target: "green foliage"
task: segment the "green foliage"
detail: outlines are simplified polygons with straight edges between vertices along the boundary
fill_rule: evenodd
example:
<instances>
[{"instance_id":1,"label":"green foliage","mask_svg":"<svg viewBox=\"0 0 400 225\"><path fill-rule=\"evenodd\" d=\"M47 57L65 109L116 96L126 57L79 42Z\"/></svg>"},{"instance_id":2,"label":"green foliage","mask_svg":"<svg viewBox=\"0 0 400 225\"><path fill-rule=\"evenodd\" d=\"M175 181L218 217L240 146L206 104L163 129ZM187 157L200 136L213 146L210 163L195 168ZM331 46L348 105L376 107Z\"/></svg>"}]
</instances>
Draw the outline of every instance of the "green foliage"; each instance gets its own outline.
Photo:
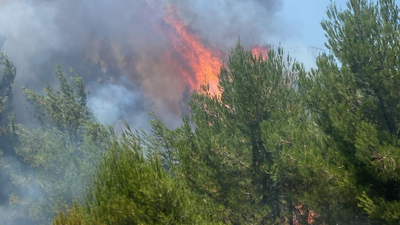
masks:
<instances>
[{"instance_id":1,"label":"green foliage","mask_svg":"<svg viewBox=\"0 0 400 225\"><path fill-rule=\"evenodd\" d=\"M333 55L323 55L318 58L317 63L318 69L301 78L299 89L303 96L311 116L316 123L326 136L325 147L330 150L323 156L330 167L329 172L338 179L332 185L342 194L334 196L342 203L330 207L332 213L344 207L356 213L347 220L357 222L361 217L357 206L363 208L366 215L380 223L397 224L400 207L398 207L400 199L398 193L400 187L398 162L400 158L399 144L400 116L400 93L398 87L400 76L398 69L399 61L398 54L400 46L399 19L399 10L394 1L390 0L381 0L376 3L359 0L350 0L345 11L339 11L334 4L328 10L328 20L322 21L322 26L327 34L328 40L326 45L332 51Z\"/></svg>"},{"instance_id":2,"label":"green foliage","mask_svg":"<svg viewBox=\"0 0 400 225\"><path fill-rule=\"evenodd\" d=\"M1 204L0 207L0 217L4 217L1 222L8 222L6 221L15 217L16 212L21 212L14 203L16 198L14 193L9 193L9 190L13 188L8 181L16 177L9 177L10 165L4 156L9 156L13 154L13 149L15 142L15 116L12 112L13 108L13 96L12 87L16 74L16 68L12 62L4 52L0 52L0 71L1 69L0 78L0 176L1 180L0 187L1 192L0 197ZM8 194L10 194L8 203L7 200ZM6 207L12 210L5 210Z\"/></svg>"},{"instance_id":3,"label":"green foliage","mask_svg":"<svg viewBox=\"0 0 400 225\"><path fill-rule=\"evenodd\" d=\"M2 71L1 74L2 76L0 80L0 113L5 111L6 110L10 111L12 106L12 89L11 85L13 84L16 74L16 69L14 65L3 52L0 53L1 67Z\"/></svg>"},{"instance_id":4,"label":"green foliage","mask_svg":"<svg viewBox=\"0 0 400 225\"><path fill-rule=\"evenodd\" d=\"M35 91L24 87L24 91L26 94L28 99L34 106L36 119L45 127L49 128L54 126L60 129L68 131L72 139L73 138L78 138L79 134L77 133L79 129L87 120L92 119L86 104L87 94L84 83L81 77L76 74L72 68L70 72L75 76L70 78L73 82L74 86L71 85L66 76L59 65L56 65L55 75L59 82L60 86L58 92L49 86L43 89L45 95L41 95Z\"/></svg>"},{"instance_id":5,"label":"green foliage","mask_svg":"<svg viewBox=\"0 0 400 225\"><path fill-rule=\"evenodd\" d=\"M32 207L30 213L32 218L37 219L43 219L42 216L55 211L55 206L59 203L69 203L74 195L82 200L84 189L89 183L91 176L99 161L104 150L108 144L104 142L100 145L93 145L89 144L89 139L93 136L89 135L85 135L84 140L82 144L77 144L69 140L69 134L54 128L52 129L43 129L29 130L19 125L17 133L20 139L20 142L15 151L22 159L26 163L37 172L36 176L30 178L40 189L44 193L38 207ZM47 219L52 217L47 215Z\"/></svg>"},{"instance_id":6,"label":"green foliage","mask_svg":"<svg viewBox=\"0 0 400 225\"><path fill-rule=\"evenodd\" d=\"M203 204L199 204L199 199L188 191L184 182L170 175L162 169L160 157L158 153L145 153L141 146L141 139L134 134L129 129L122 134L121 139L114 138L114 141L100 166L97 174L94 178L93 186L88 191L86 203L84 206L75 203L71 208L67 208L66 212L60 211L53 221L53 225L78 224L198 224L212 224L212 217L205 212Z\"/></svg>"},{"instance_id":7,"label":"green foliage","mask_svg":"<svg viewBox=\"0 0 400 225\"><path fill-rule=\"evenodd\" d=\"M1 70L0 89L0 136L6 136L1 138L0 139L0 149L6 150L8 152L10 147L7 142L10 142L10 137L7 135L13 132L13 126L14 116L12 116L11 111L13 107L13 100L12 85L14 81L16 74L16 69L14 65L3 52L0 52L0 66Z\"/></svg>"},{"instance_id":8,"label":"green foliage","mask_svg":"<svg viewBox=\"0 0 400 225\"><path fill-rule=\"evenodd\" d=\"M67 208L63 211L60 206L59 208L58 206L58 212L52 223L52 225L85 225L84 220L83 213L84 215L84 210L81 204L80 204L74 200L73 203L72 207L65 206Z\"/></svg>"},{"instance_id":9,"label":"green foliage","mask_svg":"<svg viewBox=\"0 0 400 225\"><path fill-rule=\"evenodd\" d=\"M43 96L32 90L24 88L26 94L33 104L38 119L42 126L35 129L29 129L21 125L16 125L15 134L18 138L18 142L14 149L15 153L23 163L29 167L30 173L20 173L18 167L10 167L11 181L16 187L24 187L19 181L24 180L26 190L30 190L32 196L28 199L24 198L25 202L21 201L16 201L15 205L27 208L32 223L46 224L50 222L52 217L57 211L57 204L71 204L74 196L79 201L83 201L85 187L90 184L91 178L103 154L110 145L110 129L98 124L89 113L86 104L86 94L82 78L76 75L72 79L75 86L71 85L59 66L56 67L56 76L61 84L58 92L50 87L45 88Z\"/></svg>"},{"instance_id":10,"label":"green foliage","mask_svg":"<svg viewBox=\"0 0 400 225\"><path fill-rule=\"evenodd\" d=\"M213 96L209 94L206 85L197 93L192 94L189 104L191 109L191 119L186 118L182 127L174 131L169 130L157 119L152 122L156 145L164 149L164 160L176 176L183 177L193 190L201 196L210 198L222 210L216 213L220 219L227 223L238 224L271 224L307 220L307 215L302 217L298 206L305 203L293 194L294 187L307 187L298 177L298 167L292 159L298 148L303 148L301 144L295 144L294 131L308 129L304 123L306 115L302 111L299 95L294 89L297 75L304 72L303 68L288 57L284 58L282 49L268 51L268 61L255 57L250 51L246 50L238 43L231 53L227 67L220 68L220 84L221 96ZM303 124L303 128L295 128ZM307 142L303 138L302 143Z\"/></svg>"}]
</instances>

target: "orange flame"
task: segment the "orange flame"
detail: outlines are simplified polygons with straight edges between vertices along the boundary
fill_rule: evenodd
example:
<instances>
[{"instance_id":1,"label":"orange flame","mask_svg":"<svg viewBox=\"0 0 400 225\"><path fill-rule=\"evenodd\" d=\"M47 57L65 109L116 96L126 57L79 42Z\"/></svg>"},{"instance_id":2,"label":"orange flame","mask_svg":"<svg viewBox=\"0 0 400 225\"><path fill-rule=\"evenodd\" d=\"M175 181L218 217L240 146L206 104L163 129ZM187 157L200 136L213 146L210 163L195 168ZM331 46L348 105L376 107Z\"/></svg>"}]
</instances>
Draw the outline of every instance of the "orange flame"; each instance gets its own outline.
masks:
<instances>
[{"instance_id":1,"label":"orange flame","mask_svg":"<svg viewBox=\"0 0 400 225\"><path fill-rule=\"evenodd\" d=\"M267 45L265 45L259 46L261 45L256 45L252 47L251 48L252 53L255 57L259 58L261 56L264 61L268 59L268 54L267 56L268 50L271 48Z\"/></svg>"},{"instance_id":2,"label":"orange flame","mask_svg":"<svg viewBox=\"0 0 400 225\"><path fill-rule=\"evenodd\" d=\"M174 50L180 54L183 60L185 65L182 65L183 62L177 60L176 58L172 59L173 63L183 76L186 81L191 87L193 89L198 89L203 84L208 84L210 93L217 96L220 92L218 88L219 79L218 74L222 64L216 51L210 48L205 47L198 36L188 31L188 29L185 23L179 19L178 11L176 7L170 7L166 9L164 16L164 21L171 26L172 30L169 35Z\"/></svg>"}]
</instances>

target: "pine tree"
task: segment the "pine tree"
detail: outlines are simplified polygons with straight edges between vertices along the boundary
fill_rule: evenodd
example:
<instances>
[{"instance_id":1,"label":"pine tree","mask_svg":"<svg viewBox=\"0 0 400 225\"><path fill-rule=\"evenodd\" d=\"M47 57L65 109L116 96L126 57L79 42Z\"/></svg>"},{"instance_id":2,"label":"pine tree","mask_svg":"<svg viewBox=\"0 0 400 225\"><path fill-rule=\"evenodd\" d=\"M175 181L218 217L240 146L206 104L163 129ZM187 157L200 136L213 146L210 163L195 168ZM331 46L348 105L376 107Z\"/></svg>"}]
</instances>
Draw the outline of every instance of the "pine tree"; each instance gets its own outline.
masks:
<instances>
[{"instance_id":1,"label":"pine tree","mask_svg":"<svg viewBox=\"0 0 400 225\"><path fill-rule=\"evenodd\" d=\"M68 132L73 140L77 141L79 129L89 120L93 118L89 112L86 103L88 93L86 92L84 83L82 77L78 76L72 68L70 71L74 76L70 78L73 82L73 85L69 82L60 65L56 64L55 75L59 82L60 87L58 91L54 90L50 85L43 89L43 90L46 95L42 96L35 91L24 87L23 89L26 94L28 99L35 107L34 112L36 119L40 122L43 127L57 127L57 128Z\"/></svg>"},{"instance_id":2,"label":"pine tree","mask_svg":"<svg viewBox=\"0 0 400 225\"><path fill-rule=\"evenodd\" d=\"M0 79L0 178L2 182L0 184L0 190L2 190L0 194L0 212L2 219L3 224L9 222L12 216L11 214L18 211L18 209L5 211L4 208L11 208L15 195L10 191L15 188L11 183L12 177L9 172L9 169L11 164L8 160L8 157L15 155L14 146L17 142L15 135L15 116L12 111L13 109L13 94L12 87L16 74L16 68L12 62L4 52L0 52L0 70L1 68Z\"/></svg>"},{"instance_id":3,"label":"pine tree","mask_svg":"<svg viewBox=\"0 0 400 225\"><path fill-rule=\"evenodd\" d=\"M189 191L184 182L177 177L173 177L162 168L160 156L157 152L149 153L143 148L143 140L131 131L129 126L120 138L114 137L113 143L104 158L94 179L93 185L89 188L85 204L83 205L76 202L64 212L60 208L58 214L53 221L53 225L106 224L126 225L133 224L217 224L214 219L209 210L205 209L203 200L199 199Z\"/></svg>"},{"instance_id":4,"label":"pine tree","mask_svg":"<svg viewBox=\"0 0 400 225\"><path fill-rule=\"evenodd\" d=\"M293 143L293 129L300 120L302 112L299 96L294 87L298 73L304 73L303 67L297 63L293 63L289 56L285 58L281 47L277 51L271 50L268 54L268 60L252 55L251 51L244 49L240 43L232 50L227 67L222 67L219 75L221 96L213 96L209 94L206 86L196 93L192 94L189 104L191 110L190 121L187 116L182 127L174 131L169 130L158 120L153 121L153 133L159 146L164 150L165 160L176 174L183 177L197 193L206 198L210 198L220 209L218 213L220 218L227 223L238 224L271 224L289 222L293 223L301 218L299 206L305 202L297 202L294 195L289 194L292 190L289 180L296 182L292 177L288 177L286 173L288 167L283 164L285 160L281 159L282 155L289 157L295 149Z\"/></svg>"},{"instance_id":5,"label":"pine tree","mask_svg":"<svg viewBox=\"0 0 400 225\"><path fill-rule=\"evenodd\" d=\"M16 69L13 63L8 58L6 54L0 51L1 80L0 78L0 146L1 146L0 150L7 151L9 154L11 150L11 140L10 134L12 134L14 130L14 115L12 114L13 104L13 100L12 85L14 81L16 74Z\"/></svg>"},{"instance_id":6,"label":"pine tree","mask_svg":"<svg viewBox=\"0 0 400 225\"><path fill-rule=\"evenodd\" d=\"M71 70L74 76L69 79L73 81L73 86L69 81L59 65L57 65L55 74L59 81L60 86L58 91L48 86L44 90L45 95L41 95L33 90L23 88L35 110L35 115L41 126L34 129L29 129L20 124L16 125L15 133L19 140L14 150L19 159L30 168L31 173L21 173L17 171L11 171L15 185L19 187L36 190L41 193L38 198L33 195L29 198L23 198L15 204L22 208L22 204L29 209L29 215L31 223L48 224L57 211L57 204L71 204L74 196L79 201L83 201L85 187L90 184L91 177L101 159L102 155L111 144L109 138L110 130L96 122L87 109L86 100L87 93L82 78Z\"/></svg>"},{"instance_id":7,"label":"pine tree","mask_svg":"<svg viewBox=\"0 0 400 225\"><path fill-rule=\"evenodd\" d=\"M399 9L393 0L380 0L375 3L362 0L350 0L347 4L347 10L339 11L334 4L327 10L328 19L322 22L322 26L326 32L327 40L327 46L333 54L319 56L317 63L318 69L303 77L300 88L305 97L311 117L326 135L324 156L333 180L331 186L333 191L325 193L339 200L337 205L328 203L328 207L333 214L342 208L355 213L348 218L348 224L359 221L363 223L364 214L380 223L397 224L399 219L400 211L400 198L398 193L400 186L400 168L398 163L400 159L399 143L400 117L400 91L397 85L400 79L398 54L400 46L399 19ZM360 212L360 208L364 210L365 214Z\"/></svg>"}]
</instances>

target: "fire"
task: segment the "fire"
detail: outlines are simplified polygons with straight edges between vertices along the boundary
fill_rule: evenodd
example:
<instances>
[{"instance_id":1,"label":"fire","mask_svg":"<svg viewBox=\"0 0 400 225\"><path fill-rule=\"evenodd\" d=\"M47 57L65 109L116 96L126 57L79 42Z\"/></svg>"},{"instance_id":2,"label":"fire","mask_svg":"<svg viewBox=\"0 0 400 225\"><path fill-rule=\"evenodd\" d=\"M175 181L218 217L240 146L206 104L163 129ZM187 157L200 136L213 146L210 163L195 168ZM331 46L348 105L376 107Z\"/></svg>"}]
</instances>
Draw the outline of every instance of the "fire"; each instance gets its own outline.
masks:
<instances>
[{"instance_id":1,"label":"fire","mask_svg":"<svg viewBox=\"0 0 400 225\"><path fill-rule=\"evenodd\" d=\"M261 56L264 61L268 59L268 55L267 54L270 47L268 45L264 45L260 46L261 45L256 45L251 48L251 50L253 55L257 57L257 58Z\"/></svg>"},{"instance_id":2,"label":"fire","mask_svg":"<svg viewBox=\"0 0 400 225\"><path fill-rule=\"evenodd\" d=\"M174 65L179 71L192 89L198 89L203 84L208 84L210 93L216 95L220 93L218 86L219 81L218 74L222 64L218 55L217 51L206 47L201 41L199 37L189 31L187 26L179 17L178 11L176 7L170 7L166 9L163 20L172 27L168 37L174 49L181 57L184 62L171 56Z\"/></svg>"}]
</instances>

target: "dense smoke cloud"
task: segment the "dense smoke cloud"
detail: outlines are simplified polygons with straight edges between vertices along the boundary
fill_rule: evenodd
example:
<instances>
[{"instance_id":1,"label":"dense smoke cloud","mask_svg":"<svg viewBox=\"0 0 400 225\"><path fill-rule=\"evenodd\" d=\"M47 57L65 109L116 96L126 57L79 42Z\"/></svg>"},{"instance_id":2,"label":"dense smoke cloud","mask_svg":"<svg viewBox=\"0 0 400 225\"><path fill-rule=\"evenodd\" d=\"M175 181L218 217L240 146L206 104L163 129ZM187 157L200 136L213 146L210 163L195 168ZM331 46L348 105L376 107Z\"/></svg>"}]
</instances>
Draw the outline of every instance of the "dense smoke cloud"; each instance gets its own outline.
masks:
<instances>
[{"instance_id":1,"label":"dense smoke cloud","mask_svg":"<svg viewBox=\"0 0 400 225\"><path fill-rule=\"evenodd\" d=\"M0 34L7 37L3 47L18 69L16 83L38 90L48 83L56 84L53 74L55 63L60 63L66 72L67 67L73 67L85 80L91 90L89 101L107 104L107 97L103 90L112 87L115 93L131 92L117 98L132 98L133 100L114 99L119 106L113 110L115 114L105 121L114 124L117 119L136 120L128 118L140 115L152 108L156 113L178 115L179 111L178 102L187 85L177 69L165 58L165 51L171 51L172 47L164 31L169 27L163 20L164 11L166 7L174 6L178 8L180 17L188 26L191 32L199 36L205 45L227 54L234 45L239 36L245 45L264 44L269 40L284 34L277 28L283 26L276 14L282 6L281 0L223 0L211 1L195 0L191 1L177 0L156 1L152 0L122 0L117 2L105 0L41 0L34 1L22 0L4 1L0 2ZM97 104L93 109L101 111L102 106Z\"/></svg>"},{"instance_id":2,"label":"dense smoke cloud","mask_svg":"<svg viewBox=\"0 0 400 225\"><path fill-rule=\"evenodd\" d=\"M267 44L276 39L285 35L285 22L276 15L283 6L283 2L279 0L255 0L251 1L243 0L238 0L232 1L228 0L206 1L199 0L195 1L190 1L180 0L178 5L186 10L182 10L182 14L185 20L189 22L207 41L221 48L225 51L229 51L236 43L239 37L246 47L257 44Z\"/></svg>"}]
</instances>

